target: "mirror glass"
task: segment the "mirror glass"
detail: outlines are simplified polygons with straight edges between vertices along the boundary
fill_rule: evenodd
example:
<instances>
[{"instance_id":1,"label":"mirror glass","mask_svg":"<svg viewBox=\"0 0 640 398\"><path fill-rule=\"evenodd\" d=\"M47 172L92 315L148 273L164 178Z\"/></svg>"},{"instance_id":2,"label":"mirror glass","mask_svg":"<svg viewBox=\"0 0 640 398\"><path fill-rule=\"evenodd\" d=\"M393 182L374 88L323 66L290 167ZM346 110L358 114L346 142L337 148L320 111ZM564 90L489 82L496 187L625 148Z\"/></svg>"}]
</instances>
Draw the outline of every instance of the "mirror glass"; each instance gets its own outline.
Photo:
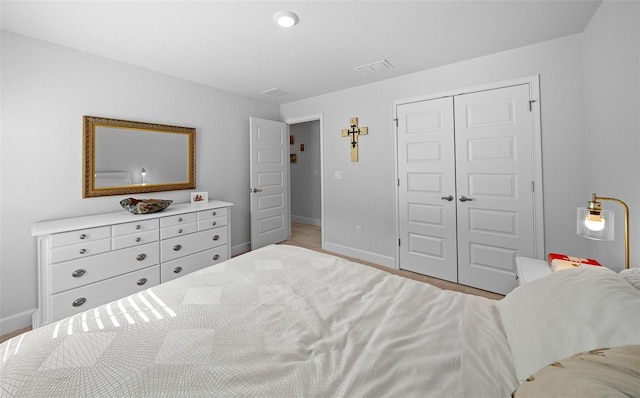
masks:
<instances>
[{"instance_id":1,"label":"mirror glass","mask_svg":"<svg viewBox=\"0 0 640 398\"><path fill-rule=\"evenodd\" d=\"M95 117L91 116L84 116L84 164L83 197L90 197L164 191L195 188L195 129L191 128Z\"/></svg>"}]
</instances>

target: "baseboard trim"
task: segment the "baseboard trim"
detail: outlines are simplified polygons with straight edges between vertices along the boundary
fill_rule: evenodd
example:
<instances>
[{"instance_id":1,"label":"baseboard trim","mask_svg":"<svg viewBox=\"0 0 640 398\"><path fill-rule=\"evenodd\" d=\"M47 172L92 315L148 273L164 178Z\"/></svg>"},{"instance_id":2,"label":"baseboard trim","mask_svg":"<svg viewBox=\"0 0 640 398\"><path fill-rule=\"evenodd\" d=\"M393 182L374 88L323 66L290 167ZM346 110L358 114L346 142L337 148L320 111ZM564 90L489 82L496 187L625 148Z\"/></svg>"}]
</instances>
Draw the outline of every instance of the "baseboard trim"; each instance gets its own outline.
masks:
<instances>
[{"instance_id":1,"label":"baseboard trim","mask_svg":"<svg viewBox=\"0 0 640 398\"><path fill-rule=\"evenodd\" d=\"M291 215L291 222L293 222L310 225L317 226L321 226L321 220L312 218L299 216Z\"/></svg>"},{"instance_id":2,"label":"baseboard trim","mask_svg":"<svg viewBox=\"0 0 640 398\"><path fill-rule=\"evenodd\" d=\"M232 246L231 249L231 256L233 257L251 250L251 247L250 242L245 242L238 245Z\"/></svg>"},{"instance_id":3,"label":"baseboard trim","mask_svg":"<svg viewBox=\"0 0 640 398\"><path fill-rule=\"evenodd\" d=\"M20 329L27 327L32 326L32 315L35 310L29 310L16 314L0 319L0 335L5 335Z\"/></svg>"},{"instance_id":4,"label":"baseboard trim","mask_svg":"<svg viewBox=\"0 0 640 398\"><path fill-rule=\"evenodd\" d=\"M353 248L325 241L323 247L323 249L331 252L366 261L393 269L395 269L395 260L393 257Z\"/></svg>"}]
</instances>

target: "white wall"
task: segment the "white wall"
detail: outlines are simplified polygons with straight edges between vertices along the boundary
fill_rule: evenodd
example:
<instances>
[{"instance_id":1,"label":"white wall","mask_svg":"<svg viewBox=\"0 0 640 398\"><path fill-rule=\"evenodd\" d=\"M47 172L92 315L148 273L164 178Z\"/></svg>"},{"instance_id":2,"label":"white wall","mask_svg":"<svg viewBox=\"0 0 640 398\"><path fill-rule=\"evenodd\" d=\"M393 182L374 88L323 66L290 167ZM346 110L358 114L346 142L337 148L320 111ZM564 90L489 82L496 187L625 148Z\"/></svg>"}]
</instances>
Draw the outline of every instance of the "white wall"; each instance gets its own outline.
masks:
<instances>
[{"instance_id":1,"label":"white wall","mask_svg":"<svg viewBox=\"0 0 640 398\"><path fill-rule=\"evenodd\" d=\"M30 316L37 303L36 240L30 235L30 227L35 222L59 218L122 210L118 203L124 197L82 198L82 115L89 115L191 127L197 128L197 190L208 191L209 197L233 202L231 243L235 252L246 249L250 238L249 223L249 116L278 119L278 107L175 78L11 33L2 30L1 52L1 167L0 220L0 335L31 324ZM189 191L174 191L134 196L172 199L176 202L189 202Z\"/></svg>"},{"instance_id":2,"label":"white wall","mask_svg":"<svg viewBox=\"0 0 640 398\"><path fill-rule=\"evenodd\" d=\"M321 226L321 180L320 120L290 124L290 134L294 136L294 144L290 146L290 153L297 155L297 162L290 164L291 211L291 221L314 225ZM300 151L300 144L305 144L305 152Z\"/></svg>"},{"instance_id":3,"label":"white wall","mask_svg":"<svg viewBox=\"0 0 640 398\"><path fill-rule=\"evenodd\" d=\"M583 33L584 52L585 134L589 141L583 164L589 175L584 199L575 206L585 206L593 191L600 196L616 197L626 202L630 212L630 250L632 266L640 266L640 155L640 2L604 1L594 15ZM590 257L598 259L606 259L609 266L620 268L624 263L624 214L621 206L611 202L602 202L604 208L615 211L615 242L589 241Z\"/></svg>"},{"instance_id":4,"label":"white wall","mask_svg":"<svg viewBox=\"0 0 640 398\"><path fill-rule=\"evenodd\" d=\"M575 235L575 206L584 196L584 188L586 180L581 153L584 148L583 72L582 65L582 35L573 35L568 37L454 64L384 81L282 105L281 114L284 120L320 113L324 114L324 183L325 191L324 214L325 248L393 267L395 254L394 183L394 133L392 103L397 100L530 75L540 74L541 98L545 228L545 252L584 253L588 244ZM340 135L340 130L348 127L349 117L359 117L360 125L369 127L369 134L360 138L360 162L350 163L348 141ZM355 236L355 225L362 225L362 236ZM333 179L335 171L342 171L343 180Z\"/></svg>"}]
</instances>

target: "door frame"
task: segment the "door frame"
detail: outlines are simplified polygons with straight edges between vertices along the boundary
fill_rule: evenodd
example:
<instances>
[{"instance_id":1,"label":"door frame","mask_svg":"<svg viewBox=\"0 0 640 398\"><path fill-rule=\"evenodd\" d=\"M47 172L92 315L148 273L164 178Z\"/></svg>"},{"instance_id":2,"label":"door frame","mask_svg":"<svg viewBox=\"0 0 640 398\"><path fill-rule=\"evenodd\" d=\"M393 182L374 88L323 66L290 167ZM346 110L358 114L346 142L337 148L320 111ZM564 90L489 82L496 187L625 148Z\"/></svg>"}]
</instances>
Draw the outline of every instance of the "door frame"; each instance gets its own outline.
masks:
<instances>
[{"instance_id":1,"label":"door frame","mask_svg":"<svg viewBox=\"0 0 640 398\"><path fill-rule=\"evenodd\" d=\"M320 161L320 173L321 189L320 193L321 209L321 248L325 249L325 235L324 200L325 196L324 171L324 130L323 113L293 118L284 120L284 121L289 127L293 124L296 124L314 121L319 121ZM288 199L291 204L291 192L290 171L289 174L289 181L287 182L287 186L289 198ZM291 223L291 205L289 211L289 219ZM291 228L289 228L290 232ZM291 231L290 236L291 238Z\"/></svg>"},{"instance_id":2,"label":"door frame","mask_svg":"<svg viewBox=\"0 0 640 398\"><path fill-rule=\"evenodd\" d=\"M529 84L529 97L532 105L533 135L532 139L533 145L533 162L534 188L533 197L534 207L533 211L534 219L534 242L535 258L544 260L544 232L542 162L542 145L539 78L539 74L527 76L439 92L393 101L392 110L394 122L398 117L396 108L400 105L446 97L491 90L525 84ZM394 190L394 221L396 242L400 241L399 219L398 215L399 207L398 197L399 193L399 188L396 182ZM397 144L398 136L397 123L394 130L394 164L396 181L399 181L398 158L398 148ZM400 269L400 247L396 244L395 251L395 269Z\"/></svg>"}]
</instances>

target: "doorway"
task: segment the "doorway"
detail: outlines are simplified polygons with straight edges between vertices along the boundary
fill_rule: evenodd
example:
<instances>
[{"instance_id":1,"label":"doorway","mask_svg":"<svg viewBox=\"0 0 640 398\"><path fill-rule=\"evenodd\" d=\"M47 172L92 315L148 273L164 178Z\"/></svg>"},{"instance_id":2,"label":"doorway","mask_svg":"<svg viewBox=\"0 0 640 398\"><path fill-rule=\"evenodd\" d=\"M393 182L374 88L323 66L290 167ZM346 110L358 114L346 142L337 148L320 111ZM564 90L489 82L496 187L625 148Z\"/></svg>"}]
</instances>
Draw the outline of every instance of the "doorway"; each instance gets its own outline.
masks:
<instances>
[{"instance_id":1,"label":"doorway","mask_svg":"<svg viewBox=\"0 0 640 398\"><path fill-rule=\"evenodd\" d=\"M291 227L291 240L302 241L311 246L322 249L322 154L321 119L317 118L293 122L288 122L290 133L290 151L289 173L290 179Z\"/></svg>"}]
</instances>

